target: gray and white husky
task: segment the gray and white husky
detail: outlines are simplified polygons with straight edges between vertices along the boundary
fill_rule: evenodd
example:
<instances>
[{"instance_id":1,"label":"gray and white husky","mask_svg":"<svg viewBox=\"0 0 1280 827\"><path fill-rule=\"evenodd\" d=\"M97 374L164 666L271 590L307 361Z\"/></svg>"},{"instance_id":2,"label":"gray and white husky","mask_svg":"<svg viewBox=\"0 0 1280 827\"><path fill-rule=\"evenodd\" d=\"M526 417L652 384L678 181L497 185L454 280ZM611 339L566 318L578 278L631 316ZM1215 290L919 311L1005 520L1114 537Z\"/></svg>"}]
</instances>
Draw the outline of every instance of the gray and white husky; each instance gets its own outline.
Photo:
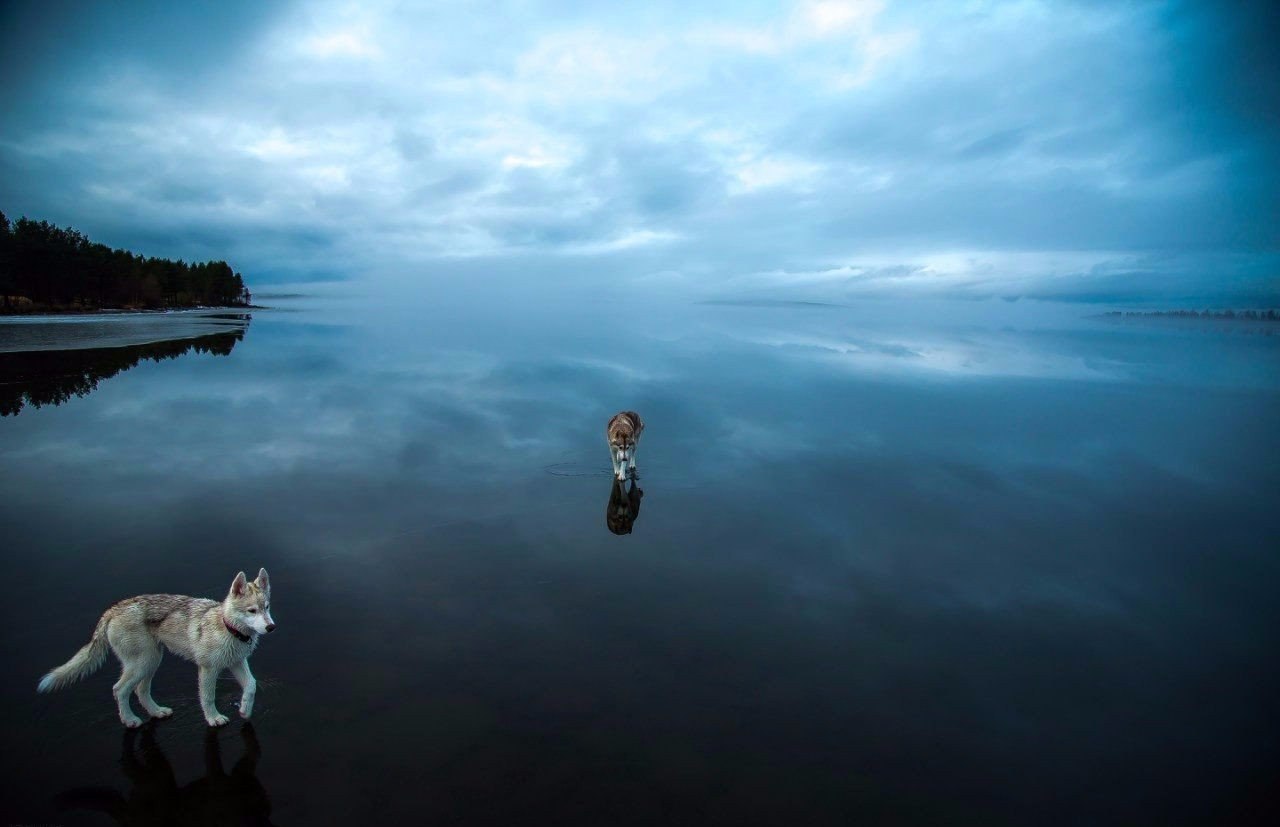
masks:
<instances>
[{"instance_id":1,"label":"gray and white husky","mask_svg":"<svg viewBox=\"0 0 1280 827\"><path fill-rule=\"evenodd\" d=\"M259 636L276 629L270 611L271 588L266 570L261 568L255 581L248 581L243 571L237 574L224 601L167 594L143 595L120 601L107 609L96 625L90 641L67 662L46 674L38 684L38 692L51 692L85 678L101 667L110 648L122 663L122 673L112 689L123 725L134 729L143 723L130 706L129 695L134 692L147 714L156 718L170 717L172 709L157 704L151 696L152 678L162 658L162 646L197 665L200 704L208 726L223 726L229 719L215 709L215 682L223 669L229 669L243 689L238 713L247 720L251 715L256 693L256 681L249 669L248 659L256 647Z\"/></svg>"},{"instance_id":2,"label":"gray and white husky","mask_svg":"<svg viewBox=\"0 0 1280 827\"><path fill-rule=\"evenodd\" d=\"M640 436L644 430L644 426L638 413L631 411L621 411L609 420L606 430L606 434L610 449L613 466L613 473L616 480L625 482L628 477L637 478L635 456Z\"/></svg>"}]
</instances>

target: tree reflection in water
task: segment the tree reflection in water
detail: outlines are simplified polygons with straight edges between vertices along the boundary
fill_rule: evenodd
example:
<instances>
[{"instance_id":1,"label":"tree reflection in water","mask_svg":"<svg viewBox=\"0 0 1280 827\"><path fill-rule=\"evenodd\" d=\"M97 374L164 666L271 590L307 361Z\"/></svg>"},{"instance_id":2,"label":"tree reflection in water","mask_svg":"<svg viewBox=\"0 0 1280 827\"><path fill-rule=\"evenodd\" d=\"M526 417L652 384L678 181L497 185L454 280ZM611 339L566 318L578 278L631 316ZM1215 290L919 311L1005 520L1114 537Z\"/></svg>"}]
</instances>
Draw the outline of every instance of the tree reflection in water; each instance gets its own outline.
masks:
<instances>
[{"instance_id":1,"label":"tree reflection in water","mask_svg":"<svg viewBox=\"0 0 1280 827\"><path fill-rule=\"evenodd\" d=\"M144 360L160 361L177 358L189 352L228 356L245 335L246 325L233 330L191 338L117 347L70 350L52 350L0 353L0 416L17 415L26 404L38 408L44 405L60 405L75 397L83 397L95 390L100 382L132 368Z\"/></svg>"}]
</instances>

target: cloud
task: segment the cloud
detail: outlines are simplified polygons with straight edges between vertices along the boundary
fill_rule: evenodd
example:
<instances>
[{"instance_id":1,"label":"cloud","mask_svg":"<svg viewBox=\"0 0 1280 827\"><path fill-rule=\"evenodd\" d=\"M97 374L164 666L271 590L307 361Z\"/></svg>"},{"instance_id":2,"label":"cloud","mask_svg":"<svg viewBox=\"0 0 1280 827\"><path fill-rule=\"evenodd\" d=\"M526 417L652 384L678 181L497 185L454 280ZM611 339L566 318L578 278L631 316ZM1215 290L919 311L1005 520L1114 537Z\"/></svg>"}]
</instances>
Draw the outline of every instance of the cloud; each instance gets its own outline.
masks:
<instances>
[{"instance_id":1,"label":"cloud","mask_svg":"<svg viewBox=\"0 0 1280 827\"><path fill-rule=\"evenodd\" d=\"M1259 75L1247 89L1274 89L1276 64L1250 33L1271 11L1196 5L1063 3L803 2L780 7L583 4L571 10L545 4L497 3L488 8L309 2L276 6L269 14L244 6L127 16L131 37L107 37L123 25L112 6L88 4L62 40L54 35L59 22L32 3L5 9L6 67L19 83L2 94L7 116L0 128L0 209L69 223L114 244L150 243L147 253L191 257L215 247L252 278L311 277L319 268L348 274L456 258L628 257L637 274L675 272L708 283L773 271L818 271L901 254L892 267L961 249L998 258L1051 251L1181 258L1184 274L1209 253L1247 269L1277 248L1277 126L1259 94L1238 90L1249 66ZM1211 295L1220 275L1202 272L1198 292Z\"/></svg>"},{"instance_id":2,"label":"cloud","mask_svg":"<svg viewBox=\"0 0 1280 827\"><path fill-rule=\"evenodd\" d=\"M301 50L306 55L321 58L376 58L381 56L381 51L369 38L365 33L357 30L339 30L311 37L303 42Z\"/></svg>"}]
</instances>

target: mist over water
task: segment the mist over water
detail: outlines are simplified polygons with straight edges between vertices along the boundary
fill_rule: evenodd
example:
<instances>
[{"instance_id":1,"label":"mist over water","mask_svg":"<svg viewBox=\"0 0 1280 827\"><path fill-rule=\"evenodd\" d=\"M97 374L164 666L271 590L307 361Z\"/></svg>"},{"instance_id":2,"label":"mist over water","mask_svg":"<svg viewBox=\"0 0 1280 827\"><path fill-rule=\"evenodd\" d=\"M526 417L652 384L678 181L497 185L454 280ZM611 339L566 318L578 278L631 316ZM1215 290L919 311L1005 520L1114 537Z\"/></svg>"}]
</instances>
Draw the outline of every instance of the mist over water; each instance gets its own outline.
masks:
<instances>
[{"instance_id":1,"label":"mist over water","mask_svg":"<svg viewBox=\"0 0 1280 827\"><path fill-rule=\"evenodd\" d=\"M997 301L780 302L727 294L711 302L630 292L489 289L475 284L407 298L362 284L310 285L256 313L232 348L138 362L99 380L90 392L0 419L0 575L10 585L0 637L6 655L5 822L96 824L149 800L175 814L200 805L271 823L968 823L1249 823L1275 815L1266 796L1280 766L1276 743L1280 465L1280 338L1266 326L1105 319L1085 305ZM250 661L260 684L251 732L235 721L207 741L191 664L167 657L153 693L176 714L139 736L123 736L110 695L116 665L54 696L36 696L35 680L82 646L102 610L119 598L157 591L221 597L237 571L270 570L277 629ZM619 409L639 410L647 424L637 457L643 501L629 534L614 534L605 421ZM219 685L219 708L229 713L240 693L228 675Z\"/></svg>"}]
</instances>

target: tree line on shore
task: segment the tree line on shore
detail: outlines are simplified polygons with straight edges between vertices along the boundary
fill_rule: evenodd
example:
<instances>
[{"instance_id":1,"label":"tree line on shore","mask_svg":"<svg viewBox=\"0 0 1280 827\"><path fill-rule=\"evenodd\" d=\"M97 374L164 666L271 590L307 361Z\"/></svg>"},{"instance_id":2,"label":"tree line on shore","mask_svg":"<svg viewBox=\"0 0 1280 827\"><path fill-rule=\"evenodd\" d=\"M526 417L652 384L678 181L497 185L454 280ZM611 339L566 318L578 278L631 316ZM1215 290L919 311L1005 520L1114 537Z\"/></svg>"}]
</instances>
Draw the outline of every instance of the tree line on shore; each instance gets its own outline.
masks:
<instances>
[{"instance_id":1,"label":"tree line on shore","mask_svg":"<svg viewBox=\"0 0 1280 827\"><path fill-rule=\"evenodd\" d=\"M102 309L160 309L205 306L248 306L252 298L241 277L224 260L195 263L143 256L92 241L78 231L23 217L12 222L0 211L0 313L59 312L79 312Z\"/></svg>"}]
</instances>

